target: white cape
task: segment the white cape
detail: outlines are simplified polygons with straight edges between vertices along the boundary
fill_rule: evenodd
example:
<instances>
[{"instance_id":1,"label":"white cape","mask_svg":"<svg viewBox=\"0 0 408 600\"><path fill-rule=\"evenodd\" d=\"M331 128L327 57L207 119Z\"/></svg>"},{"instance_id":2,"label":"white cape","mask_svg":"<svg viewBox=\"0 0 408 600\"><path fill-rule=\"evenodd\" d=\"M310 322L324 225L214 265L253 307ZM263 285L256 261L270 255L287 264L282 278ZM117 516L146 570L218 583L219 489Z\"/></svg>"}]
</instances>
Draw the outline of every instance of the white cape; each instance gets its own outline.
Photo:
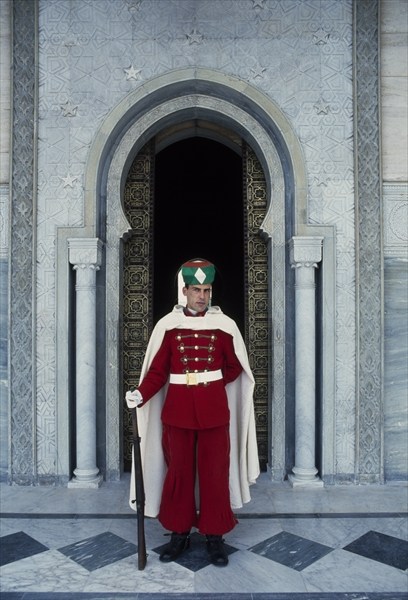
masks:
<instances>
[{"instance_id":1,"label":"white cape","mask_svg":"<svg viewBox=\"0 0 408 600\"><path fill-rule=\"evenodd\" d=\"M245 345L236 323L230 318L223 314L219 307L210 307L204 317L194 318L186 316L183 311L184 306L176 305L172 311L158 322L154 329L147 348L141 372L140 381L142 380L161 345L165 332L174 329L191 329L195 330L220 329L232 335L236 354L243 368L241 375L226 386L230 413L230 437L231 443L230 466L230 496L232 508L241 508L243 504L250 501L249 485L255 483L260 471L257 447L253 400L254 380L249 364ZM163 484L166 472L166 466L162 450L161 440L162 430L161 413L167 389L167 384L142 407L137 409L146 502L145 503L145 516L156 517L159 511ZM129 504L132 509L136 511L135 496L134 469L132 460L132 469Z\"/></svg>"}]
</instances>

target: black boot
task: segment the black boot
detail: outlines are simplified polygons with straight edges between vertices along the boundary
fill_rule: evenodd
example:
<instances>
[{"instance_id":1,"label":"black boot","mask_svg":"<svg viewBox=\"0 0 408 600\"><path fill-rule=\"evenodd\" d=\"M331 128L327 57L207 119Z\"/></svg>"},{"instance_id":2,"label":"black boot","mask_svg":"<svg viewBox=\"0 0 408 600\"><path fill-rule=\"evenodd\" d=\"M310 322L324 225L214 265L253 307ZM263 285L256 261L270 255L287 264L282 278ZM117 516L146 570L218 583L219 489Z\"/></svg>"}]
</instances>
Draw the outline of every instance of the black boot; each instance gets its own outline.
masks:
<instances>
[{"instance_id":1,"label":"black boot","mask_svg":"<svg viewBox=\"0 0 408 600\"><path fill-rule=\"evenodd\" d=\"M179 533L173 532L171 535L171 539L169 543L164 547L159 557L160 561L165 562L170 562L176 560L180 556L183 551L189 547L190 539L189 532Z\"/></svg>"},{"instance_id":2,"label":"black boot","mask_svg":"<svg viewBox=\"0 0 408 600\"><path fill-rule=\"evenodd\" d=\"M210 559L211 564L218 566L228 566L228 558L226 550L224 545L224 541L221 535L206 535L207 541L207 549Z\"/></svg>"}]
</instances>

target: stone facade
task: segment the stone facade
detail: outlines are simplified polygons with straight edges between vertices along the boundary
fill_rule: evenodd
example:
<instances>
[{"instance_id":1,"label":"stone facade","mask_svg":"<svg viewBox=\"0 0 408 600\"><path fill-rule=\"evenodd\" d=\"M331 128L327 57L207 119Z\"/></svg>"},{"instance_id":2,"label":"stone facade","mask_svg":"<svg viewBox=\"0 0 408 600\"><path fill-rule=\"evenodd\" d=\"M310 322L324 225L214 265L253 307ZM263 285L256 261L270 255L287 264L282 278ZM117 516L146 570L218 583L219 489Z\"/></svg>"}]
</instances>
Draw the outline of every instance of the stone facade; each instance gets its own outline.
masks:
<instances>
[{"instance_id":1,"label":"stone facade","mask_svg":"<svg viewBox=\"0 0 408 600\"><path fill-rule=\"evenodd\" d=\"M322 477L328 483L385 481L404 478L406 459L406 381L402 365L407 352L406 338L395 326L405 309L399 295L406 290L406 209L407 203L406 138L396 151L394 130L405 123L407 67L392 52L407 37L398 15L406 6L402 1L338 0L331 2L291 0L99 0L85 1L51 0L35 2L16 0L5 4L13 15L13 111L9 120L4 99L2 111L13 130L12 180L2 169L2 205L11 194L9 237L2 225L2 264L10 270L8 410L1 409L2 427L11 438L7 450L2 442L2 467L11 481L18 483L66 483L70 473L69 402L66 368L69 362L67 343L70 317L68 239L103 237L97 213L96 195L111 194L137 144L130 139L132 126L136 140L180 110L212 113L260 146L269 172L281 145L289 149L280 155L282 180L293 174L296 223L293 234L325 237L322 261L324 287L323 354ZM114 245L128 228L118 205L116 214L108 201L107 266L100 268L107 280L107 330L117 297L109 301L109 285L114 289ZM118 432L118 397L107 393L105 429ZM118 457L110 458L118 441L117 435L104 445L103 472L117 476ZM381 28L383 88L382 105L379 94L379 22ZM8 48L7 10L2 13L2 48ZM234 99L245 99L240 128L234 112ZM101 371L116 364L107 343L108 362ZM273 143L268 151L267 129L270 121ZM184 96L164 97L179 86ZM142 103L150 97L158 106L151 108ZM7 144L2 136L2 156L8 156ZM381 138L383 142L383 173L381 169ZM391 347L398 337L398 353ZM2 280L2 294L8 285Z\"/></svg>"}]
</instances>

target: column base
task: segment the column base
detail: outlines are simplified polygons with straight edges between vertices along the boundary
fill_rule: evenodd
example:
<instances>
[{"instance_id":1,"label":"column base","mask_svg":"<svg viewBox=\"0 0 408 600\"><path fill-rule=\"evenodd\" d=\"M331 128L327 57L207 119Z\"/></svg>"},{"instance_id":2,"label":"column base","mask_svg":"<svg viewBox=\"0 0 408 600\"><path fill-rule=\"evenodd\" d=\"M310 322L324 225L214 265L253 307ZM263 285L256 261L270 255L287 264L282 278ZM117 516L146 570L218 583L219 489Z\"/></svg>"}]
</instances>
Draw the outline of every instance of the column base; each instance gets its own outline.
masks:
<instances>
[{"instance_id":1,"label":"column base","mask_svg":"<svg viewBox=\"0 0 408 600\"><path fill-rule=\"evenodd\" d=\"M317 487L324 488L324 483L317 475L309 479L300 478L293 474L288 475L289 482L292 487Z\"/></svg>"},{"instance_id":2,"label":"column base","mask_svg":"<svg viewBox=\"0 0 408 600\"><path fill-rule=\"evenodd\" d=\"M86 481L80 480L75 477L68 482L67 486L68 488L85 489L98 489L102 484L103 478L101 474L93 480Z\"/></svg>"},{"instance_id":3,"label":"column base","mask_svg":"<svg viewBox=\"0 0 408 600\"><path fill-rule=\"evenodd\" d=\"M98 489L102 484L103 480L103 476L99 473L97 476L91 479L81 479L75 476L68 482L67 486L68 488L83 489Z\"/></svg>"},{"instance_id":4,"label":"column base","mask_svg":"<svg viewBox=\"0 0 408 600\"><path fill-rule=\"evenodd\" d=\"M293 473L289 475L289 481L292 487L324 487L323 481L317 476L317 472L318 472L316 468L304 468L296 466L292 468Z\"/></svg>"}]
</instances>

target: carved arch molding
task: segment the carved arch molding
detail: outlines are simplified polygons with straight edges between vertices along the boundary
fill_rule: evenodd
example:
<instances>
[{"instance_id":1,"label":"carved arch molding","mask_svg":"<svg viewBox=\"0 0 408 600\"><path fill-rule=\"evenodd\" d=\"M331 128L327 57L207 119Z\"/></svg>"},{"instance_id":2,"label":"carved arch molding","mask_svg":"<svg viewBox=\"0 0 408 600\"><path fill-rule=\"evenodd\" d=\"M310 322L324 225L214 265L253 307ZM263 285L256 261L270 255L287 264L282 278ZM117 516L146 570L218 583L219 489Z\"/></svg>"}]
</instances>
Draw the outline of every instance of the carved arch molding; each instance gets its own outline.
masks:
<instances>
[{"instance_id":1,"label":"carved arch molding","mask_svg":"<svg viewBox=\"0 0 408 600\"><path fill-rule=\"evenodd\" d=\"M153 286L154 184L155 139L151 139L139 152L133 162L128 174L124 194L124 209L131 228L123 249L123 328L122 339L123 385L125 390L139 380L140 373L147 343L153 328L153 307L152 290ZM244 335L250 363L256 382L254 402L259 456L262 469L266 467L268 456L268 378L269 356L267 246L259 233L267 211L267 198L266 183L262 168L253 150L242 140L242 158L244 227L242 234L244 238L245 292L245 330ZM124 467L128 469L131 462L132 430L129 411L124 410Z\"/></svg>"}]
</instances>

